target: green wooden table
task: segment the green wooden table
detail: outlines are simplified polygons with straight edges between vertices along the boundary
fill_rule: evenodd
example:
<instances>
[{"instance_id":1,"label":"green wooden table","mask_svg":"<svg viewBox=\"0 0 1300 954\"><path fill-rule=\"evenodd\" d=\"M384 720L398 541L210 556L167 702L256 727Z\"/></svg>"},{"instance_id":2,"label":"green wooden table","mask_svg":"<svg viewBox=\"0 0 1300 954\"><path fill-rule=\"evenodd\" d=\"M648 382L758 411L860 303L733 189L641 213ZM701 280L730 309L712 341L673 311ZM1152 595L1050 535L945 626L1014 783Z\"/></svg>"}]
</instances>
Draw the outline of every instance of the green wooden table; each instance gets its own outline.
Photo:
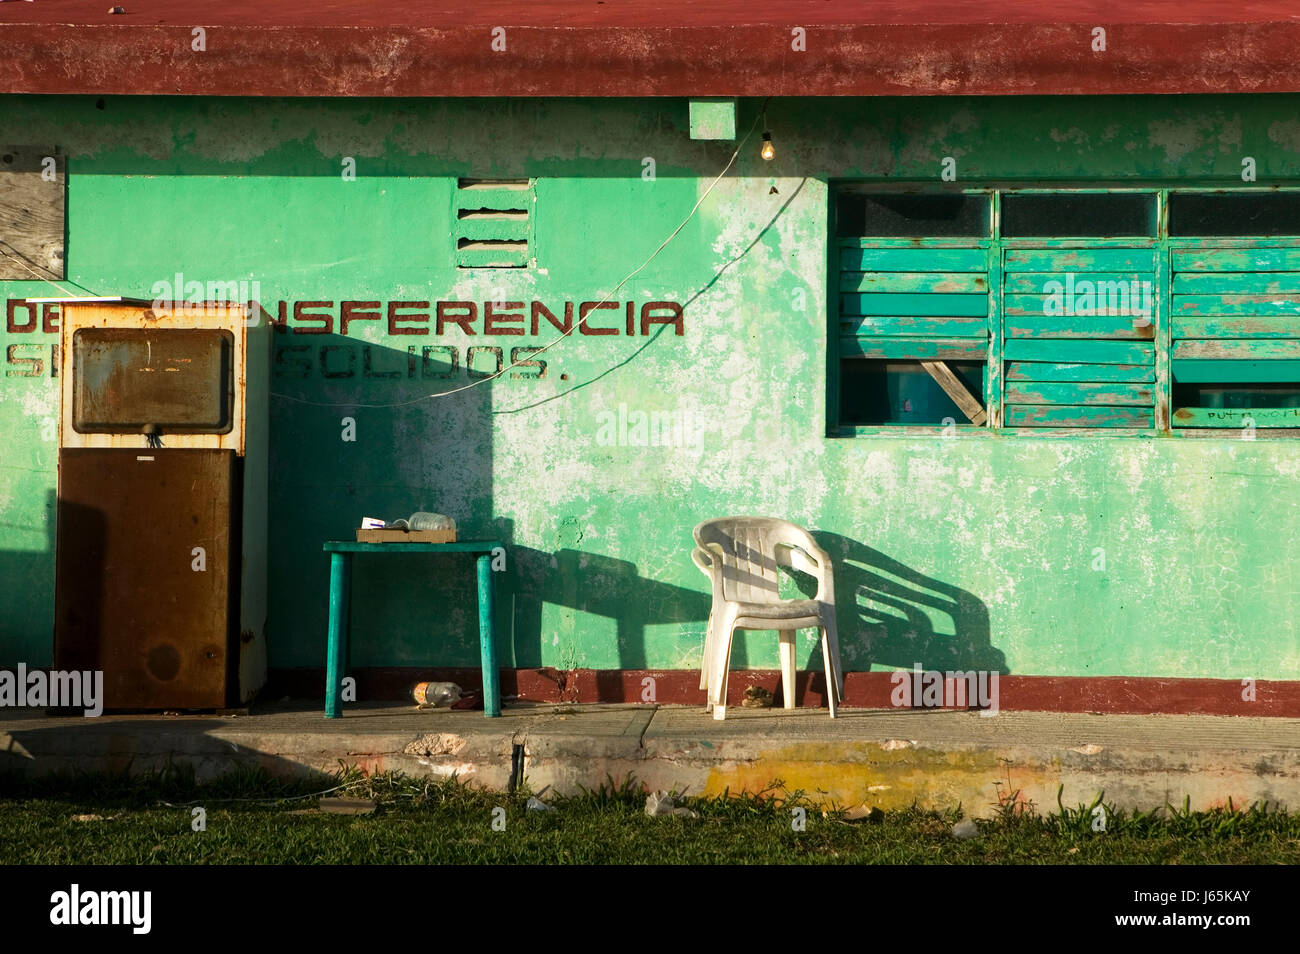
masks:
<instances>
[{"instance_id":1,"label":"green wooden table","mask_svg":"<svg viewBox=\"0 0 1300 954\"><path fill-rule=\"evenodd\" d=\"M328 719L341 716L340 692L345 659L350 639L349 605L352 555L356 553L393 553L476 554L478 608L484 707L485 717L500 717L500 691L495 642L493 611L494 604L492 572L490 564L493 551L504 548L498 540L476 540L451 543L361 543L345 541L327 541L322 548L331 555L325 715Z\"/></svg>"}]
</instances>

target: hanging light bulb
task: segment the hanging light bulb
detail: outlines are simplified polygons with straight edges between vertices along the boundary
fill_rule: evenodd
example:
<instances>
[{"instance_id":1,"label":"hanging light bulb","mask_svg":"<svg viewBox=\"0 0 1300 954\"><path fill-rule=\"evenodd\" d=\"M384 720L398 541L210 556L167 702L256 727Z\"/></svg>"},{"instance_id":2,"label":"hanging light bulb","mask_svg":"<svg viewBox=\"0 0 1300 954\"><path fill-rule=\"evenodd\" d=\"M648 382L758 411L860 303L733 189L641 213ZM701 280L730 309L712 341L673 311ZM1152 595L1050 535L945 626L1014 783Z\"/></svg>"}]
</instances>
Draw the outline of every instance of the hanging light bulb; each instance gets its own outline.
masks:
<instances>
[{"instance_id":1,"label":"hanging light bulb","mask_svg":"<svg viewBox=\"0 0 1300 954\"><path fill-rule=\"evenodd\" d=\"M761 157L765 160L770 161L775 158L775 151L770 132L765 131L762 135Z\"/></svg>"}]
</instances>

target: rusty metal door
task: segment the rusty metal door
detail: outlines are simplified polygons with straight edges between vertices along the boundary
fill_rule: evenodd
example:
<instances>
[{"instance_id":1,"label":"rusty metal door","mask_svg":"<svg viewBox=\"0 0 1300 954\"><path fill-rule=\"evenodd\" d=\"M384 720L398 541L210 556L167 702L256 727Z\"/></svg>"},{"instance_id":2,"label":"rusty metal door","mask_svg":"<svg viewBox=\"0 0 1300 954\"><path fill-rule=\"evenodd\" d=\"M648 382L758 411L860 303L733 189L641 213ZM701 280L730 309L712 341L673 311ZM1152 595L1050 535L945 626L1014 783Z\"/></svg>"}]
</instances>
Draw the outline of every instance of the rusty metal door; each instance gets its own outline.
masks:
<instances>
[{"instance_id":1,"label":"rusty metal door","mask_svg":"<svg viewBox=\"0 0 1300 954\"><path fill-rule=\"evenodd\" d=\"M238 462L233 450L63 448L60 453L55 638L55 668L63 670L104 670L104 707L114 709L218 708L228 705L234 646L238 572L231 555L239 553L236 483Z\"/></svg>"}]
</instances>

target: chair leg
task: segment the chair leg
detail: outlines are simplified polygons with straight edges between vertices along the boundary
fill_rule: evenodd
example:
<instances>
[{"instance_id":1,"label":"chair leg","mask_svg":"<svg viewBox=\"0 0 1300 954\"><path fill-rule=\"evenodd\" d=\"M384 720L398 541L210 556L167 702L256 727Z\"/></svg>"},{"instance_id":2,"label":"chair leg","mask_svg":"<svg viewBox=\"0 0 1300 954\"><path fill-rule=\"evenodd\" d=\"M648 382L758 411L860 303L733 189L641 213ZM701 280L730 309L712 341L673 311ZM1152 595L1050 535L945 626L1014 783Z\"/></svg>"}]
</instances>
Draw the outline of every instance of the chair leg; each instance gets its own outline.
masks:
<instances>
[{"instance_id":1,"label":"chair leg","mask_svg":"<svg viewBox=\"0 0 1300 954\"><path fill-rule=\"evenodd\" d=\"M735 616L730 613L723 613L715 622L712 651L708 660L709 672L709 689L708 700L715 720L725 719L726 700L729 672L729 659L735 627Z\"/></svg>"},{"instance_id":2,"label":"chair leg","mask_svg":"<svg viewBox=\"0 0 1300 954\"><path fill-rule=\"evenodd\" d=\"M795 709L795 681L796 647L794 630L781 630L779 634L779 650L780 654L781 682L785 710Z\"/></svg>"},{"instance_id":3,"label":"chair leg","mask_svg":"<svg viewBox=\"0 0 1300 954\"><path fill-rule=\"evenodd\" d=\"M708 690L709 660L713 630L714 617L712 611L710 611L705 637L704 646L701 664L700 690Z\"/></svg>"},{"instance_id":4,"label":"chair leg","mask_svg":"<svg viewBox=\"0 0 1300 954\"><path fill-rule=\"evenodd\" d=\"M827 695L830 717L835 719L837 698L840 693L837 686L835 660L830 647L830 634L824 625L821 629L821 637L823 657L827 684Z\"/></svg>"},{"instance_id":5,"label":"chair leg","mask_svg":"<svg viewBox=\"0 0 1300 954\"><path fill-rule=\"evenodd\" d=\"M833 610L823 618L827 640L834 666L835 678L835 689L837 702L843 703L844 695L845 678L840 657L837 635L837 627Z\"/></svg>"},{"instance_id":6,"label":"chair leg","mask_svg":"<svg viewBox=\"0 0 1300 954\"><path fill-rule=\"evenodd\" d=\"M729 681L729 654L734 631L729 631L726 635L720 637L719 643L725 645L725 656L721 651L715 654L711 662L713 668L710 674L711 684L710 697L713 719L720 721L725 719L726 703Z\"/></svg>"}]
</instances>

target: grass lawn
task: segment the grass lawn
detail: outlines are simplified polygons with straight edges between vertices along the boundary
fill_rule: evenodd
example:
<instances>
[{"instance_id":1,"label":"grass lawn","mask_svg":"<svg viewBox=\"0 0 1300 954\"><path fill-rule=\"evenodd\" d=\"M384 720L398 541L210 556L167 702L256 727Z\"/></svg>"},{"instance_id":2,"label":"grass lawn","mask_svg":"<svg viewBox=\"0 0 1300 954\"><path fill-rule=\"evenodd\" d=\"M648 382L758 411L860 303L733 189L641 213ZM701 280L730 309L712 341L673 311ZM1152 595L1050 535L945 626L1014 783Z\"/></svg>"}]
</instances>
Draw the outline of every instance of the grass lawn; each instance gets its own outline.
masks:
<instances>
[{"instance_id":1,"label":"grass lawn","mask_svg":"<svg viewBox=\"0 0 1300 954\"><path fill-rule=\"evenodd\" d=\"M571 799L542 795L556 811L529 811L525 796L477 792L455 783L344 771L330 782L284 781L246 772L201 785L178 773L147 777L87 776L33 780L0 777L0 864L447 864L678 863L682 864L793 863L960 864L1019 863L1078 864L1300 864L1300 816L1255 806L1198 813L1171 807L1134 815L1105 806L1106 831L1095 831L1095 806L1059 806L1048 815L1022 807L978 823L979 836L961 841L951 831L961 815L907 809L851 822L794 797L760 796L683 800L699 817L646 817L640 785L609 786ZM318 812L318 792L337 786L330 796L373 799L379 806L373 815L341 815ZM193 831L195 805L205 809L206 830ZM804 830L796 830L797 807L805 810Z\"/></svg>"}]
</instances>

